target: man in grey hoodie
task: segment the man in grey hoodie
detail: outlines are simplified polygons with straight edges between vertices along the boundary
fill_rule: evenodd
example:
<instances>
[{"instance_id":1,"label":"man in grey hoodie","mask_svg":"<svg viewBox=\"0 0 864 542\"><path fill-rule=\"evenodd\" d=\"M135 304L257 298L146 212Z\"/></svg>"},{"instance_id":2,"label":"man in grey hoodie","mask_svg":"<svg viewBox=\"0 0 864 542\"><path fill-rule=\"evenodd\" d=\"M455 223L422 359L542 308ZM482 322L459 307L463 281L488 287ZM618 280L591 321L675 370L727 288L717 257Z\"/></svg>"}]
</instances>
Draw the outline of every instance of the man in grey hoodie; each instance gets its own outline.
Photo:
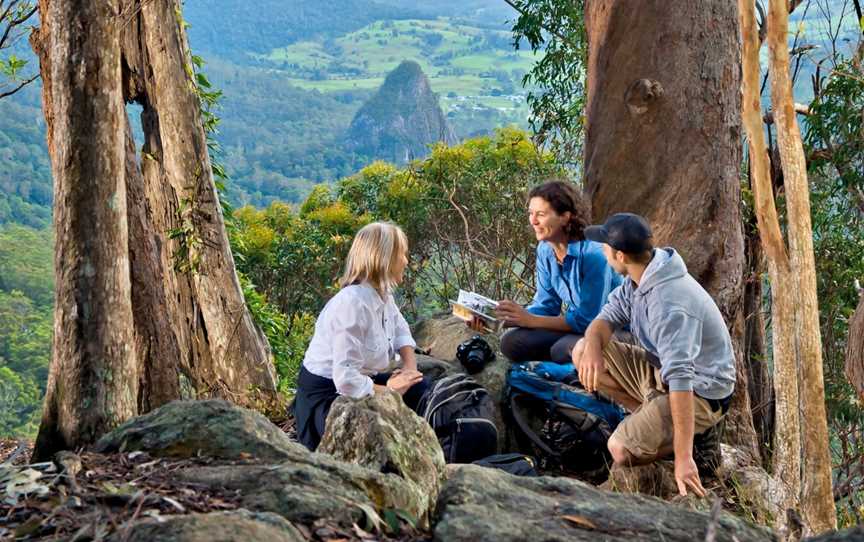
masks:
<instances>
[{"instance_id":1,"label":"man in grey hoodie","mask_svg":"<svg viewBox=\"0 0 864 542\"><path fill-rule=\"evenodd\" d=\"M653 248L651 228L643 217L629 213L619 213L610 217L604 225L586 227L585 238L602 243L605 256L613 270L626 277L624 283L610 294L608 301L572 352L573 361L585 390L602 392L631 412L611 435L608 446L614 462L621 465L642 464L674 454L675 476L679 491L684 496L689 488L702 497L704 492L693 453L694 434L709 434L726 413L735 382L735 364L730 336L720 311L711 297L688 272L680 255L672 248ZM613 332L628 325L640 346L624 344L612 340Z\"/></svg>"}]
</instances>

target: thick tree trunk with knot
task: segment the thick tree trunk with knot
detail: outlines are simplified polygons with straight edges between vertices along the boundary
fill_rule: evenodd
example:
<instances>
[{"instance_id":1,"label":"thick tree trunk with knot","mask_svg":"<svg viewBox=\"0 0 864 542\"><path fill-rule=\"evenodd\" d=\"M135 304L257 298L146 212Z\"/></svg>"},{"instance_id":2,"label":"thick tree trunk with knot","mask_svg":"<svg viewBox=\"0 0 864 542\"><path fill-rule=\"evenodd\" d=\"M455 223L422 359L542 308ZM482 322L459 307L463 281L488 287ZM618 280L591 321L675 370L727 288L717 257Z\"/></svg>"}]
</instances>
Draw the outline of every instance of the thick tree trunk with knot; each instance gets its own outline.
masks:
<instances>
[{"instance_id":1,"label":"thick tree trunk with knot","mask_svg":"<svg viewBox=\"0 0 864 542\"><path fill-rule=\"evenodd\" d=\"M589 45L587 115L585 150L585 184L592 197L594 221L599 221L616 212L634 212L645 216L653 226L656 246L672 245L682 254L690 272L715 299L731 330L738 367L737 387L727 423L727 438L757 459L759 455L750 409L747 363L743 356L744 324L743 299L744 245L740 208L741 123L740 118L740 51L736 3L722 0L698 0L690 2L643 1L637 10L630 3L611 0L587 0L586 19Z\"/></svg>"}]
</instances>

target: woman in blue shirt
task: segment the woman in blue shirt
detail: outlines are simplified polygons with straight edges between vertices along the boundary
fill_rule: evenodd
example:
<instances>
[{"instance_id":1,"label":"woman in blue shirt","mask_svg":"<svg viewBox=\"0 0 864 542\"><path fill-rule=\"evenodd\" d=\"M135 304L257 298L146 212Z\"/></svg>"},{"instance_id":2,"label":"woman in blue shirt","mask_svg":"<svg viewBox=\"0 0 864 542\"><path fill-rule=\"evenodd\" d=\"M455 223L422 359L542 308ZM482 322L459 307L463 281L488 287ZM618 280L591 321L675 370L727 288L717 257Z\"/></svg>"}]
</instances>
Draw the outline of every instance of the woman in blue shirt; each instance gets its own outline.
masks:
<instances>
[{"instance_id":1,"label":"woman in blue shirt","mask_svg":"<svg viewBox=\"0 0 864 542\"><path fill-rule=\"evenodd\" d=\"M571 363L571 350L605 303L610 292L621 283L622 278L608 266L600 244L585 239L583 231L590 222L590 209L582 195L572 183L561 181L551 181L535 187L529 193L529 220L538 241L536 267L536 293L531 303L524 307L510 300L500 300L496 313L510 329L501 337L501 350L511 361L552 360L561 363Z\"/></svg>"}]
</instances>

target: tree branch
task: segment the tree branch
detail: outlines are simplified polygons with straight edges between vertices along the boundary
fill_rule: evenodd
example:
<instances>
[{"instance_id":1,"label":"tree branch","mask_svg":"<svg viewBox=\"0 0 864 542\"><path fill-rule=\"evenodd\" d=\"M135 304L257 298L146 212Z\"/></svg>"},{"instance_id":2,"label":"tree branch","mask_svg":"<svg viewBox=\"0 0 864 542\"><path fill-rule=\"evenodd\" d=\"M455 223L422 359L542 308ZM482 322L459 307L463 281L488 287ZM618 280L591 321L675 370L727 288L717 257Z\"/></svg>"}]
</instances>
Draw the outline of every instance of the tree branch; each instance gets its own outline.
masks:
<instances>
[{"instance_id":1,"label":"tree branch","mask_svg":"<svg viewBox=\"0 0 864 542\"><path fill-rule=\"evenodd\" d=\"M794 103L793 106L795 113L807 116L811 114L808 106L800 103ZM774 124L774 116L772 111L769 111L764 114L763 119L764 124Z\"/></svg>"},{"instance_id":2,"label":"tree branch","mask_svg":"<svg viewBox=\"0 0 864 542\"><path fill-rule=\"evenodd\" d=\"M7 97L17 92L27 85L31 83L41 76L37 74L29 79L22 82L15 88L9 91L4 92L0 92L0 99Z\"/></svg>"},{"instance_id":3,"label":"tree branch","mask_svg":"<svg viewBox=\"0 0 864 542\"><path fill-rule=\"evenodd\" d=\"M541 22L539 24L542 29L556 37L571 47L578 49L578 45L574 43L571 39L562 34L558 31L549 27ZM525 9L518 5L512 0L502 0L507 4L523 16L531 17L534 16L525 10Z\"/></svg>"}]
</instances>

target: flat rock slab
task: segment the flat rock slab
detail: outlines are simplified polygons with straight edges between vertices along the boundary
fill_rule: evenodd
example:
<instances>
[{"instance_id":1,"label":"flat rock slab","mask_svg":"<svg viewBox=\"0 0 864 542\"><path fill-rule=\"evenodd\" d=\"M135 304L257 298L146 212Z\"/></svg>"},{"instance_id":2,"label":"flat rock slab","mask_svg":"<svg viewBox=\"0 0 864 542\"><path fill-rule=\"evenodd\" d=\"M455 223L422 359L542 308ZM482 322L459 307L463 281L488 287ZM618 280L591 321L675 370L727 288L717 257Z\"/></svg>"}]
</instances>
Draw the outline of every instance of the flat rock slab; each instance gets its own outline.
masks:
<instances>
[{"instance_id":1,"label":"flat rock slab","mask_svg":"<svg viewBox=\"0 0 864 542\"><path fill-rule=\"evenodd\" d=\"M255 513L240 509L235 511L173 516L156 519L140 520L120 528L110 540L114 542L124 541L129 542L236 542L244 540L258 540L270 542L301 542L305 539L300 531L289 522L277 515L269 513Z\"/></svg>"},{"instance_id":2,"label":"flat rock slab","mask_svg":"<svg viewBox=\"0 0 864 542\"><path fill-rule=\"evenodd\" d=\"M439 495L433 539L443 542L497 542L534 540L543 542L572 541L646 541L687 542L704 539L711 520L710 514L675 506L655 498L607 492L575 480L555 477L528 478L512 476L502 472L466 464L453 472ZM776 540L775 534L766 529L754 526L727 513L721 513L716 524L715 542L767 542Z\"/></svg>"},{"instance_id":3,"label":"flat rock slab","mask_svg":"<svg viewBox=\"0 0 864 542\"><path fill-rule=\"evenodd\" d=\"M827 533L818 536L805 539L805 542L860 542L864 541L864 526L859 525L851 528L839 531Z\"/></svg>"},{"instance_id":4,"label":"flat rock slab","mask_svg":"<svg viewBox=\"0 0 864 542\"><path fill-rule=\"evenodd\" d=\"M104 436L96 443L95 451L102 453L139 450L158 456L179 457L207 456L216 459L257 459L267 461L279 461L306 453L306 448L293 441L282 431L261 414L232 404L222 400L203 400L199 401L173 401L147 414L134 418Z\"/></svg>"},{"instance_id":5,"label":"flat rock slab","mask_svg":"<svg viewBox=\"0 0 864 542\"><path fill-rule=\"evenodd\" d=\"M308 525L323 517L342 527L351 527L355 522L363 526L369 513L403 510L416 519L427 516L425 496L417 493L416 486L393 474L383 474L361 467L340 462L321 454L309 454L306 460L299 460L271 466L253 465L237 465L191 468L178 472L180 479L205 486L240 491L242 507L255 511L275 513L292 522Z\"/></svg>"}]
</instances>

